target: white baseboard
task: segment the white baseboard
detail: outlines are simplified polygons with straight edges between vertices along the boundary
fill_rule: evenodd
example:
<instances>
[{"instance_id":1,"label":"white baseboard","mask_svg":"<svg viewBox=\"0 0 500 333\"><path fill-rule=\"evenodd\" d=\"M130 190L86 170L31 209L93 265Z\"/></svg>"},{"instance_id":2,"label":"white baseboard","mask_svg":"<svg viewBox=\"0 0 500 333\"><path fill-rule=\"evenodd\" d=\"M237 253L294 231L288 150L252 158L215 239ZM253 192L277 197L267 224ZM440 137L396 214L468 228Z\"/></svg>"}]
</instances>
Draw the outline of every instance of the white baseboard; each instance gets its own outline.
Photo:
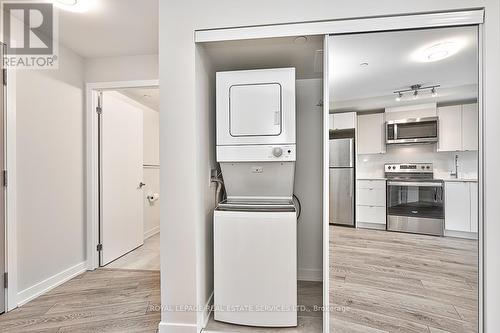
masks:
<instances>
[{"instance_id":1,"label":"white baseboard","mask_svg":"<svg viewBox=\"0 0 500 333\"><path fill-rule=\"evenodd\" d=\"M197 330L197 325L195 324L173 323L160 322L159 327L159 333L198 333Z\"/></svg>"},{"instance_id":2,"label":"white baseboard","mask_svg":"<svg viewBox=\"0 0 500 333\"><path fill-rule=\"evenodd\" d=\"M447 237L451 237L468 239L477 240L478 238L478 233L470 232L455 231L449 230L445 230L445 236Z\"/></svg>"},{"instance_id":3,"label":"white baseboard","mask_svg":"<svg viewBox=\"0 0 500 333\"><path fill-rule=\"evenodd\" d=\"M149 230L144 233L144 240L145 240L155 235L160 232L160 225Z\"/></svg>"},{"instance_id":4,"label":"white baseboard","mask_svg":"<svg viewBox=\"0 0 500 333\"><path fill-rule=\"evenodd\" d=\"M87 270L87 266L86 262L82 262L50 277L30 287L25 289L17 294L18 306L21 306L36 298L41 295L71 279Z\"/></svg>"},{"instance_id":5,"label":"white baseboard","mask_svg":"<svg viewBox=\"0 0 500 333\"><path fill-rule=\"evenodd\" d=\"M386 224L384 223L374 223L360 222L358 221L356 225L357 228L371 229L382 230L386 230Z\"/></svg>"},{"instance_id":6,"label":"white baseboard","mask_svg":"<svg viewBox=\"0 0 500 333\"><path fill-rule=\"evenodd\" d=\"M310 281L319 282L323 281L323 273L322 269L309 269L299 268L298 271L297 279L300 281Z\"/></svg>"}]
</instances>

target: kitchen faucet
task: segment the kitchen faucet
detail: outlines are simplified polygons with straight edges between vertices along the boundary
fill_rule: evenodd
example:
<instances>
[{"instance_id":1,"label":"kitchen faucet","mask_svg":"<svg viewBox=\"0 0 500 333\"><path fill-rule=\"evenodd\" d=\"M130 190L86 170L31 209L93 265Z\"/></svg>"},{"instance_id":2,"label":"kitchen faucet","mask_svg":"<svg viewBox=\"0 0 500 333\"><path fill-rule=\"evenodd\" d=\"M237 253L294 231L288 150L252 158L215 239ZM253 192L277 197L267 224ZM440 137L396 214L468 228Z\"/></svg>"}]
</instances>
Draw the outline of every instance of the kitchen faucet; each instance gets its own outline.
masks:
<instances>
[{"instance_id":1,"label":"kitchen faucet","mask_svg":"<svg viewBox=\"0 0 500 333\"><path fill-rule=\"evenodd\" d=\"M456 154L455 157L454 162L455 160L455 170L450 172L450 176L456 178L458 178L458 154Z\"/></svg>"}]
</instances>

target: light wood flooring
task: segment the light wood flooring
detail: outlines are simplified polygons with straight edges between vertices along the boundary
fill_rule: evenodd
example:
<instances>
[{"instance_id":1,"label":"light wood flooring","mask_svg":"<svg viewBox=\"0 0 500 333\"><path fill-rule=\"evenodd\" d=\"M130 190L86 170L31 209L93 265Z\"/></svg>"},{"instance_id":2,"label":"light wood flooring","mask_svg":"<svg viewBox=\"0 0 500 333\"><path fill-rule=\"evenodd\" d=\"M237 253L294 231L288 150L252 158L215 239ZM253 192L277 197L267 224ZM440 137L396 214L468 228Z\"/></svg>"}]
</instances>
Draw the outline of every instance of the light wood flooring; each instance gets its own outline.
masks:
<instances>
[{"instance_id":1,"label":"light wood flooring","mask_svg":"<svg viewBox=\"0 0 500 333\"><path fill-rule=\"evenodd\" d=\"M204 332L208 333L217 332L221 332L244 333L248 332L269 333L318 333L322 332L322 312L317 310L323 303L322 299L323 295L322 286L322 282L314 282L298 281L298 304L300 305L298 313L298 327L290 328L264 328L243 326L224 323L215 321L212 315Z\"/></svg>"},{"instance_id":2,"label":"light wood flooring","mask_svg":"<svg viewBox=\"0 0 500 333\"><path fill-rule=\"evenodd\" d=\"M108 264L105 268L131 269L136 270L153 270L160 271L160 233L152 236L144 241L144 245Z\"/></svg>"},{"instance_id":3,"label":"light wood flooring","mask_svg":"<svg viewBox=\"0 0 500 333\"><path fill-rule=\"evenodd\" d=\"M331 226L330 231L330 299L331 305L330 332L335 333L381 333L385 332L412 333L454 333L477 332L478 312L478 241L430 236Z\"/></svg>"},{"instance_id":4,"label":"light wood flooring","mask_svg":"<svg viewBox=\"0 0 500 333\"><path fill-rule=\"evenodd\" d=\"M160 271L141 271L110 269L104 268L84 273L17 309L6 314L0 316L0 332L17 333L61 333L65 332L82 333L100 332L105 333L156 333L160 319L160 313L158 307L160 303Z\"/></svg>"}]
</instances>

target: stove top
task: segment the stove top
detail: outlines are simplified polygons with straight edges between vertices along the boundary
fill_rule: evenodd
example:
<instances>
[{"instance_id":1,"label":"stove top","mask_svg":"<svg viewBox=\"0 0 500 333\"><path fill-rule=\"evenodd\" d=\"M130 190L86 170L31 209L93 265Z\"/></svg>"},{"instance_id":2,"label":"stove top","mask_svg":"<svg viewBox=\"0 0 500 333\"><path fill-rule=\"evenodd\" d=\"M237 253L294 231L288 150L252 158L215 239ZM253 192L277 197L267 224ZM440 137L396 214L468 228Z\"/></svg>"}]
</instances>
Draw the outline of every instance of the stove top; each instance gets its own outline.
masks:
<instances>
[{"instance_id":1,"label":"stove top","mask_svg":"<svg viewBox=\"0 0 500 333\"><path fill-rule=\"evenodd\" d=\"M385 165L385 175L387 179L396 180L401 180L422 181L431 180L434 178L433 167L433 163L422 163L400 164L393 163Z\"/></svg>"}]
</instances>

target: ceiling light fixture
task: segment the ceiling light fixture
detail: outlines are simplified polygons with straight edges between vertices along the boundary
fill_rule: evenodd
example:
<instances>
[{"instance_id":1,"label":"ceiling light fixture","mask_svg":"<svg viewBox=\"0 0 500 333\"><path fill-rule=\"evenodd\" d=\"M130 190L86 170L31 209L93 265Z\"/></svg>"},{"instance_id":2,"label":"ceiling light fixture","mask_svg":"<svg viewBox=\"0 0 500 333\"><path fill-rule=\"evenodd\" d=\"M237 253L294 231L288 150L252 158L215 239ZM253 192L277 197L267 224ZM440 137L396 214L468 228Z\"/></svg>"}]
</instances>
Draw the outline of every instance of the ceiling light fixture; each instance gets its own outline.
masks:
<instances>
[{"instance_id":1,"label":"ceiling light fixture","mask_svg":"<svg viewBox=\"0 0 500 333\"><path fill-rule=\"evenodd\" d=\"M96 7L97 3L98 0L53 0L53 2L54 6L60 9L66 10L67 11L81 13L86 12Z\"/></svg>"},{"instance_id":2,"label":"ceiling light fixture","mask_svg":"<svg viewBox=\"0 0 500 333\"><path fill-rule=\"evenodd\" d=\"M56 2L61 4L64 5L69 6L73 6L77 4L78 0L56 0Z\"/></svg>"},{"instance_id":3,"label":"ceiling light fixture","mask_svg":"<svg viewBox=\"0 0 500 333\"><path fill-rule=\"evenodd\" d=\"M412 59L418 62L433 62L442 60L448 58L452 56L461 50L466 44L463 39L451 39L438 42L425 46L415 51L412 55Z\"/></svg>"},{"instance_id":4,"label":"ceiling light fixture","mask_svg":"<svg viewBox=\"0 0 500 333\"><path fill-rule=\"evenodd\" d=\"M436 89L436 87L433 87L431 90L431 96L433 97L437 97L438 95Z\"/></svg>"},{"instance_id":5,"label":"ceiling light fixture","mask_svg":"<svg viewBox=\"0 0 500 333\"><path fill-rule=\"evenodd\" d=\"M293 41L294 43L299 45L306 44L308 40L309 39L305 36L298 36L296 37L295 37Z\"/></svg>"},{"instance_id":6,"label":"ceiling light fixture","mask_svg":"<svg viewBox=\"0 0 500 333\"><path fill-rule=\"evenodd\" d=\"M398 94L397 95L395 99L397 101L401 101L403 98L405 93L411 93L413 99L418 99L421 94L420 95L421 92L430 91L432 97L436 97L438 96L437 92L437 88L441 87L439 86L441 85L422 86L421 84L414 84L409 87L409 89L405 89L396 91L394 91L394 94Z\"/></svg>"}]
</instances>

